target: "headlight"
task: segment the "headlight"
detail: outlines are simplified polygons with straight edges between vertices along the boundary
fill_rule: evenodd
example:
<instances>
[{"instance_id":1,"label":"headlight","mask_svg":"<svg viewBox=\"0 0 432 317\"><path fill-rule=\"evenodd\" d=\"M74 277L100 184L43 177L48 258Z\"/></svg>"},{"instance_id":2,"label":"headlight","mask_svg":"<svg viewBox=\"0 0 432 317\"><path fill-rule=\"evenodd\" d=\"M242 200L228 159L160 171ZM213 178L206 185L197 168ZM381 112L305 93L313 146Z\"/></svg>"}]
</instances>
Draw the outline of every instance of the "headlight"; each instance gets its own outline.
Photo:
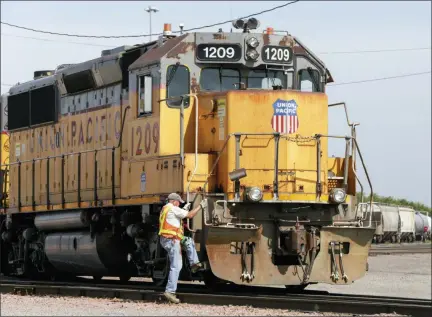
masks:
<instances>
[{"instance_id":1,"label":"headlight","mask_svg":"<svg viewBox=\"0 0 432 317\"><path fill-rule=\"evenodd\" d=\"M259 41L254 37L252 37L248 39L246 43L251 47L254 48L258 47L259 43Z\"/></svg>"},{"instance_id":2,"label":"headlight","mask_svg":"<svg viewBox=\"0 0 432 317\"><path fill-rule=\"evenodd\" d=\"M330 194L330 199L335 202L338 203L342 203L345 201L346 197L346 195L345 190L338 188L336 188L332 190Z\"/></svg>"},{"instance_id":3,"label":"headlight","mask_svg":"<svg viewBox=\"0 0 432 317\"><path fill-rule=\"evenodd\" d=\"M259 58L259 53L254 49L248 49L246 53L247 58L251 60L257 60L258 56Z\"/></svg>"},{"instance_id":4,"label":"headlight","mask_svg":"<svg viewBox=\"0 0 432 317\"><path fill-rule=\"evenodd\" d=\"M254 187L248 190L250 191L247 192L247 196L251 201L255 201L256 202L261 200L263 196L263 194L261 190L257 187Z\"/></svg>"}]
</instances>

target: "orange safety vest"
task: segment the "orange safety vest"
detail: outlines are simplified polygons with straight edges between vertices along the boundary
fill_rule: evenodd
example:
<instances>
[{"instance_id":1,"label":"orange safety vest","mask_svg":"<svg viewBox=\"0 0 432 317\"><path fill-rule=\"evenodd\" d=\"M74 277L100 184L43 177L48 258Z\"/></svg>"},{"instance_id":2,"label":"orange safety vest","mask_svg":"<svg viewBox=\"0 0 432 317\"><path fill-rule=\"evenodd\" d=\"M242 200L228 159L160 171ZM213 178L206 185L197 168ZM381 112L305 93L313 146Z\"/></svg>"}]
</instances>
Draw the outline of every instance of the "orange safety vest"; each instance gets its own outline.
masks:
<instances>
[{"instance_id":1,"label":"orange safety vest","mask_svg":"<svg viewBox=\"0 0 432 317\"><path fill-rule=\"evenodd\" d=\"M184 236L183 235L183 227L181 223L179 228L178 228L169 224L166 220L168 213L171 209L171 206L167 204L163 208L160 215L159 222L159 235L163 236L166 238L172 238L180 240L182 240Z\"/></svg>"}]
</instances>

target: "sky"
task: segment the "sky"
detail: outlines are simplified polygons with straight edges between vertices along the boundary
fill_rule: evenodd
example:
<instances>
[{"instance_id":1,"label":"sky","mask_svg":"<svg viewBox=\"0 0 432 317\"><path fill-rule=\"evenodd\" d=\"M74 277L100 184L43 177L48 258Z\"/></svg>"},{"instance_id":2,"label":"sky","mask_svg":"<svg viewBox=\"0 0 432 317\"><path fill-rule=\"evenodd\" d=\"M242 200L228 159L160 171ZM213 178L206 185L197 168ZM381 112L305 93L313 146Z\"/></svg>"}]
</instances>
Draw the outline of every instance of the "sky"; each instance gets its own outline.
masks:
<instances>
[{"instance_id":1,"label":"sky","mask_svg":"<svg viewBox=\"0 0 432 317\"><path fill-rule=\"evenodd\" d=\"M342 83L431 71L431 2L427 1L332 1L301 1L275 11L256 16L261 22L259 32L269 26L277 30L286 30L298 38L324 61L331 72L336 83ZM339 86L326 88L330 103L347 102L350 119L361 124L357 127L358 142L370 175L375 192L381 195L407 199L431 205L431 74ZM271 8L284 3L277 1L172 1L168 2L152 1L96 1L92 2L30 1L1 1L1 21L32 28L71 34L104 35L129 35L149 33L149 14L143 10L150 5L160 10L152 16L152 32L157 33L162 32L164 23L172 23L172 30L178 30L179 23L184 23L184 29L233 19ZM2 85L30 80L35 70L52 69L61 64L82 62L99 56L102 50L124 45L146 42L148 38L108 39L89 39L41 34L14 28L1 24L1 93L5 93L10 87ZM329 134L349 134L342 108L332 108L330 112ZM344 145L341 141L329 143L329 154L343 155ZM368 53L359 51L424 48L429 49ZM222 27L224 31L230 31L231 24L201 30L212 32ZM359 172L366 191L369 191L364 175L359 166Z\"/></svg>"}]
</instances>

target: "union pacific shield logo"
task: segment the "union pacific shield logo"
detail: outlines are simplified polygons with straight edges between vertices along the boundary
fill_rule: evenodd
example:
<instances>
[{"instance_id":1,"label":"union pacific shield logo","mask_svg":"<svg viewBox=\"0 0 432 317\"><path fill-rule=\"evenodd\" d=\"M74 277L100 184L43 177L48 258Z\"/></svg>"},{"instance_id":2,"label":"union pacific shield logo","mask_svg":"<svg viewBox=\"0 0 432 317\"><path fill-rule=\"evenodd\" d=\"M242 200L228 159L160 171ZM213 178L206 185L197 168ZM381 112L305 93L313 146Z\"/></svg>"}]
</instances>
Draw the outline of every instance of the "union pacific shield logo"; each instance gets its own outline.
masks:
<instances>
[{"instance_id":1,"label":"union pacific shield logo","mask_svg":"<svg viewBox=\"0 0 432 317\"><path fill-rule=\"evenodd\" d=\"M295 133L299 126L299 122L297 114L297 110L298 106L294 100L288 100L290 101L284 100L279 99L274 102L273 106L274 112L271 123L273 130L282 134L288 134Z\"/></svg>"}]
</instances>

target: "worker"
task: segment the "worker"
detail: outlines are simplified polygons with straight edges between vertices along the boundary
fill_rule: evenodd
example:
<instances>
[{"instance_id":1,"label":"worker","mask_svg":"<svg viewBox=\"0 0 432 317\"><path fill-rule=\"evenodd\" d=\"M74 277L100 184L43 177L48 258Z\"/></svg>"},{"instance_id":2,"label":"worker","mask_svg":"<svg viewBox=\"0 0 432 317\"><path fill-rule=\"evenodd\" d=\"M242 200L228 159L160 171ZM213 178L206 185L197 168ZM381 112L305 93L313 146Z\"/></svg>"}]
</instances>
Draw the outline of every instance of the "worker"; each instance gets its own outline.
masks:
<instances>
[{"instance_id":1,"label":"worker","mask_svg":"<svg viewBox=\"0 0 432 317\"><path fill-rule=\"evenodd\" d=\"M170 302L178 304L181 301L175 296L179 275L182 268L182 253L181 246L185 249L190 265L191 271L195 273L202 268L202 263L199 262L198 256L195 247L194 241L188 237L184 237L182 219L187 218L192 219L200 210L205 208L205 201L203 201L196 208L189 212L191 203L186 204L183 208L178 207L184 203L179 194L171 193L168 197L168 202L163 208L160 215L160 228L159 233L161 246L166 250L170 263L170 269L167 283L164 295Z\"/></svg>"}]
</instances>

